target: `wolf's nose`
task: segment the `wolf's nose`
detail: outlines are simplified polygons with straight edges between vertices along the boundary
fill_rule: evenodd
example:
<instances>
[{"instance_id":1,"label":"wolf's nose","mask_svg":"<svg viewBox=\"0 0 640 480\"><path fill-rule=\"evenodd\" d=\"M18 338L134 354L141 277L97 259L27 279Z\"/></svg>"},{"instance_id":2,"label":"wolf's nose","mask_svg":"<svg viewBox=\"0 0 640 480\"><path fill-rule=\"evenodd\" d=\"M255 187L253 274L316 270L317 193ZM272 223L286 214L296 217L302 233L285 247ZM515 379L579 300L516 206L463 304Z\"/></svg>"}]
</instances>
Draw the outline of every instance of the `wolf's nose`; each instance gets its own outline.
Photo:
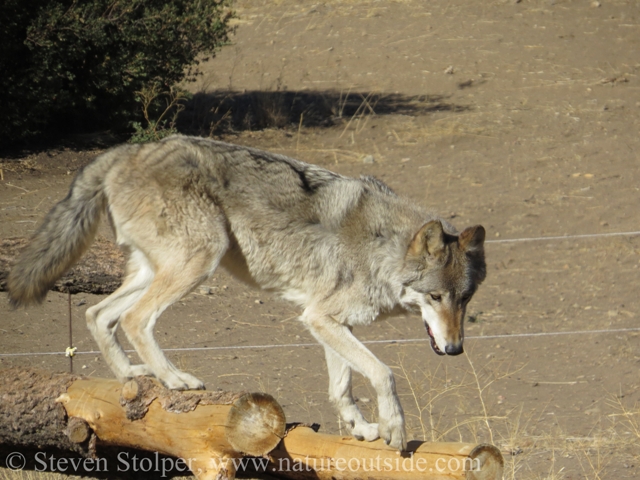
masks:
<instances>
[{"instance_id":1,"label":"wolf's nose","mask_svg":"<svg viewBox=\"0 0 640 480\"><path fill-rule=\"evenodd\" d=\"M459 344L449 344L445 346L445 353L448 355L458 355L464 352L462 343Z\"/></svg>"}]
</instances>

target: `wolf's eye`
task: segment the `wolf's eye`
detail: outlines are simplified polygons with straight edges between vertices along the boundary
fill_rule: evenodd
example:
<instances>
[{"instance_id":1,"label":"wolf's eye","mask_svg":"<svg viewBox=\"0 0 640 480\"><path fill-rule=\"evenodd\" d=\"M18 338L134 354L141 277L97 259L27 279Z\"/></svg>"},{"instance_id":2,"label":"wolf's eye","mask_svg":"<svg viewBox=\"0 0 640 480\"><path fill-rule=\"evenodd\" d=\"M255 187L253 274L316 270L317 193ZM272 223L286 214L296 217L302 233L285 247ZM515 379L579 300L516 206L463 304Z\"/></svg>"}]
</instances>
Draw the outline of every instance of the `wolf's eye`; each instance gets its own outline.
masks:
<instances>
[{"instance_id":1,"label":"wolf's eye","mask_svg":"<svg viewBox=\"0 0 640 480\"><path fill-rule=\"evenodd\" d=\"M440 294L430 293L430 295L433 300L438 302L441 301L442 296Z\"/></svg>"}]
</instances>

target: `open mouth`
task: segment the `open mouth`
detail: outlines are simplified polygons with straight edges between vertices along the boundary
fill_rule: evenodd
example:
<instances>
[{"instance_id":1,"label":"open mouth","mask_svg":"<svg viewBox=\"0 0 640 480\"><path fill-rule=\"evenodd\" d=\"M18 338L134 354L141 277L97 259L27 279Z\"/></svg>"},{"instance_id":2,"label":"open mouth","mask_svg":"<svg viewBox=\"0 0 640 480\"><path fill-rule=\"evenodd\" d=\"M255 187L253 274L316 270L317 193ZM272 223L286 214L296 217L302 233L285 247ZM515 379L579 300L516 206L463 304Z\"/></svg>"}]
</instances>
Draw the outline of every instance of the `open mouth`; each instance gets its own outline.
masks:
<instances>
[{"instance_id":1,"label":"open mouth","mask_svg":"<svg viewBox=\"0 0 640 480\"><path fill-rule=\"evenodd\" d=\"M445 353L441 351L437 345L432 331L430 327L427 322L424 322L425 326L426 329L430 338L430 343L433 350L436 354L441 355L445 355Z\"/></svg>"}]
</instances>

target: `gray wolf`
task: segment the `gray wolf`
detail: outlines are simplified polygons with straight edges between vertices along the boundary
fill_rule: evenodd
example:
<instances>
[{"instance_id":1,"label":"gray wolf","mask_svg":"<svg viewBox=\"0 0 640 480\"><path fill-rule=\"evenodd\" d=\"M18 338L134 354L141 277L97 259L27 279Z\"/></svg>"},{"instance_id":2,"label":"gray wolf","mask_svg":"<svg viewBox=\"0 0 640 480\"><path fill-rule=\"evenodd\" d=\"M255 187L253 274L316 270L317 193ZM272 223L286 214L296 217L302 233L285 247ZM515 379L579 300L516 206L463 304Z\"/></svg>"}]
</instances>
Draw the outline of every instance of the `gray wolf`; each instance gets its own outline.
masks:
<instances>
[{"instance_id":1,"label":"gray wolf","mask_svg":"<svg viewBox=\"0 0 640 480\"><path fill-rule=\"evenodd\" d=\"M78 173L66 198L53 207L19 258L8 279L10 301L15 307L42 301L51 285L89 248L102 214L106 213L120 246L128 252L127 275L119 290L86 311L87 324L111 370L121 382L138 375L153 375L171 389L203 389L203 382L170 364L153 338L153 325L164 310L211 276L219 265L249 284L277 292L302 308L301 321L324 347L330 380L329 395L355 437L371 441L381 437L395 449L406 450L404 418L391 369L378 360L352 333L352 328L402 311L420 311L433 349L439 355L457 355L463 352L463 321L467 304L485 276L484 244L485 232L483 226L472 226L459 233L448 223L394 193L388 186L373 177L349 178L285 156L201 138L173 136L156 143L118 146L104 153ZM350 393L352 368L367 377L378 395L379 424L367 423ZM114 334L120 325L144 363L132 366Z\"/></svg>"}]
</instances>

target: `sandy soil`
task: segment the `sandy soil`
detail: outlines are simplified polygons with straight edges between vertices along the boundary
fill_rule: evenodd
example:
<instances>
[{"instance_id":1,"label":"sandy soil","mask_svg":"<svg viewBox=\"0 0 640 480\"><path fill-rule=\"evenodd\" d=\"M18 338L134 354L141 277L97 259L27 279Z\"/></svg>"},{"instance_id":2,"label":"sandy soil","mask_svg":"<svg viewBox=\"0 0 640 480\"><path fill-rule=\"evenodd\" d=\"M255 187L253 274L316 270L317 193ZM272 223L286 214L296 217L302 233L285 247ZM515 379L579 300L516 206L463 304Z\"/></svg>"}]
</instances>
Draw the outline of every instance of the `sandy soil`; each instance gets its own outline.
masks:
<instances>
[{"instance_id":1,"label":"sandy soil","mask_svg":"<svg viewBox=\"0 0 640 480\"><path fill-rule=\"evenodd\" d=\"M346 0L319 3L238 1L238 28L232 44L203 66L204 75L190 88L206 97L220 91L259 92L273 114L284 118L285 128L225 133L223 139L291 155L349 175L372 174L419 203L432 207L460 227L481 223L488 229L488 278L470 305L465 356L442 359L433 355L418 317L400 318L355 332L363 340L412 340L404 342L370 344L371 349L396 371L411 438L494 443L505 451L507 479L631 479L640 477L640 349L639 312L640 235L604 236L505 243L501 240L639 231L640 63L640 5L630 1L503 1L435 0L431 2ZM204 380L209 388L265 390L278 398L291 421L319 422L328 433L344 431L326 396L327 380L322 351L296 319L296 308L262 291L249 290L220 272L209 283L214 294L193 293L165 312L155 333L164 348L216 347L207 350L167 352L175 363ZM4 161L0 193L0 237L29 235L54 202L64 197L74 172L100 150L59 148ZM0 353L30 355L0 357L0 366L29 365L65 372L69 361L62 355L44 355L40 352L61 352L67 345L67 297L53 292L42 306L13 312L0 301ZM84 354L76 357L76 370L93 375L110 376L84 326L84 311L101 298L82 294L73 298L74 343ZM332 117L311 122L321 109L308 108L302 120L288 118L290 97L322 102ZM375 418L375 394L360 376L354 390L364 411Z\"/></svg>"}]
</instances>

